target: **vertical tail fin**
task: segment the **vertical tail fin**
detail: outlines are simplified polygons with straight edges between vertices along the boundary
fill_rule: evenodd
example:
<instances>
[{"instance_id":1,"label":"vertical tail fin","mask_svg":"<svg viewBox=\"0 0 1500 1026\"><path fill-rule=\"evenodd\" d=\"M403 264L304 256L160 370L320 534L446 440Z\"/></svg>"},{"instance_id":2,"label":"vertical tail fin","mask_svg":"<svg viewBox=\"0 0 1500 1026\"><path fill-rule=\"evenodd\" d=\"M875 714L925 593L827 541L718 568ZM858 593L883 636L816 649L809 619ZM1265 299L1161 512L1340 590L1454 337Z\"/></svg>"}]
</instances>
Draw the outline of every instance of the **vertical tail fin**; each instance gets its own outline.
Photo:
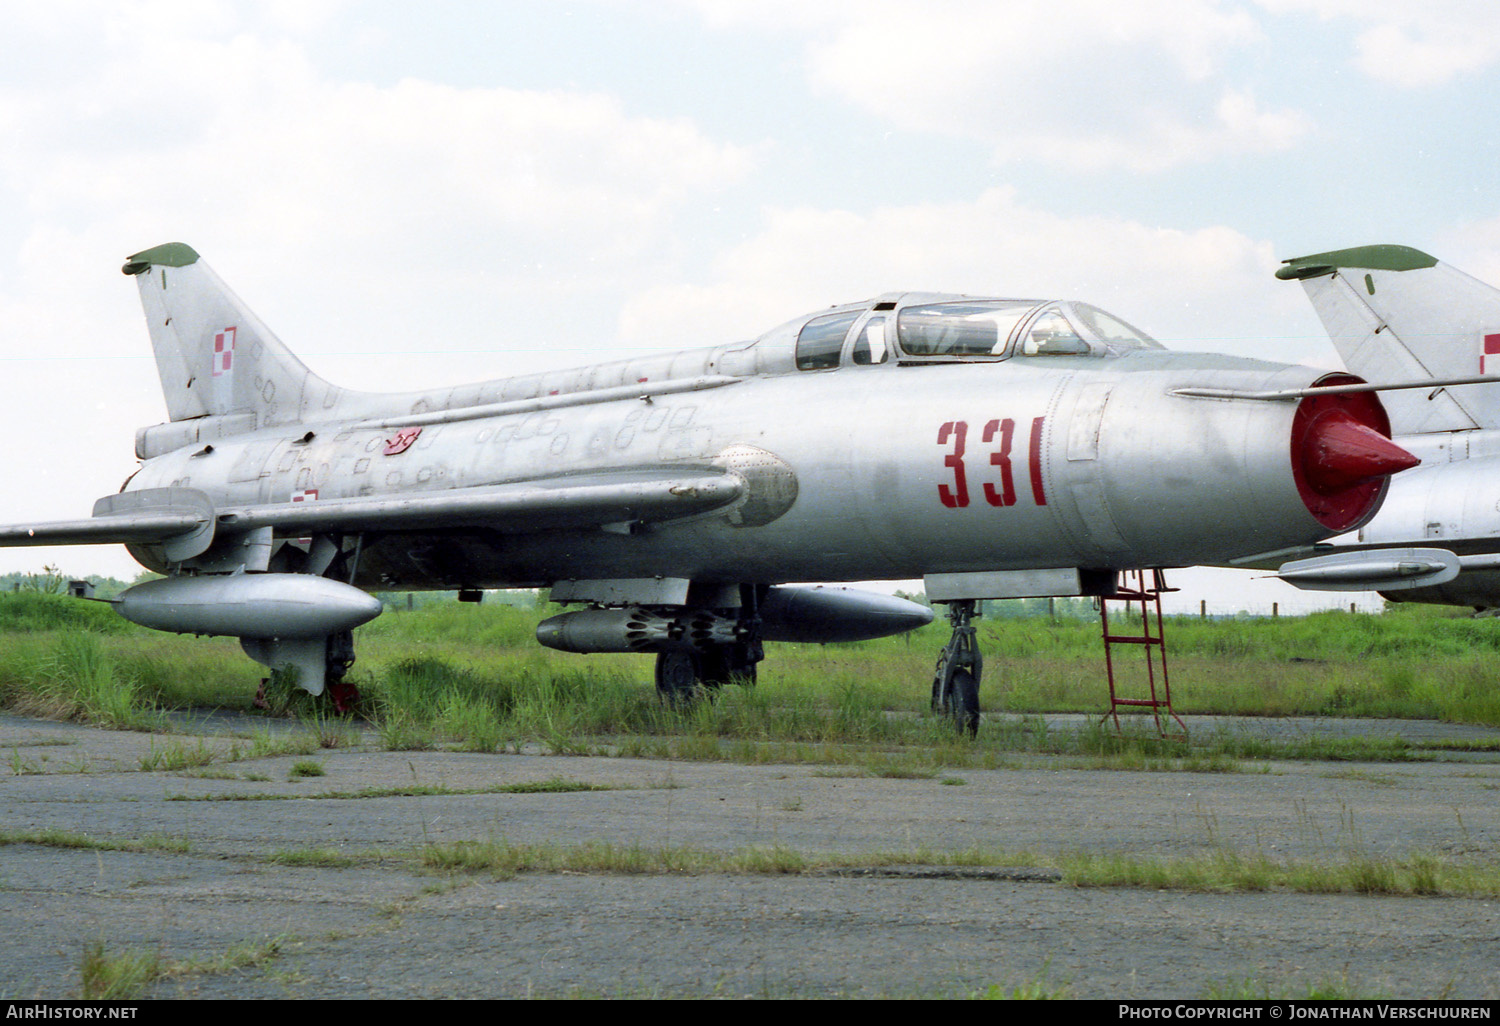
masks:
<instances>
[{"instance_id":1,"label":"vertical tail fin","mask_svg":"<svg viewBox=\"0 0 1500 1026\"><path fill-rule=\"evenodd\" d=\"M253 414L255 427L296 424L336 405L340 390L310 372L188 245L171 242L130 256L121 270L137 280L171 422L214 416Z\"/></svg>"},{"instance_id":2,"label":"vertical tail fin","mask_svg":"<svg viewBox=\"0 0 1500 1026\"><path fill-rule=\"evenodd\" d=\"M1500 374L1500 291L1410 247L1382 245L1335 251L1287 260L1277 277L1301 282L1348 370L1372 382L1416 381ZM1420 389L1382 393L1382 400L1398 434L1500 427L1500 387L1499 383L1449 387L1432 394Z\"/></svg>"}]
</instances>

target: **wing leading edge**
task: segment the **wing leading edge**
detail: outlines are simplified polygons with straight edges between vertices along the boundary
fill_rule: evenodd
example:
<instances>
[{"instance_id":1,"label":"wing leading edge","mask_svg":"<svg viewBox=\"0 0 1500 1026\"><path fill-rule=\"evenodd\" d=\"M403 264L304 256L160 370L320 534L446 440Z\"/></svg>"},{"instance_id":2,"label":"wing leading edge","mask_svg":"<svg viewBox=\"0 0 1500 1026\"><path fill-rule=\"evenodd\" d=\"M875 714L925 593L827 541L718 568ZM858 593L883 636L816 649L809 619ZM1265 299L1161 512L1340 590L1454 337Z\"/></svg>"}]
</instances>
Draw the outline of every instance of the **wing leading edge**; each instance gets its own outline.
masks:
<instances>
[{"instance_id":1,"label":"wing leading edge","mask_svg":"<svg viewBox=\"0 0 1500 1026\"><path fill-rule=\"evenodd\" d=\"M679 466L582 475L572 475L398 497L353 498L215 508L206 493L190 488L145 489L106 497L96 503L93 518L0 526L0 547L94 544L163 544L172 560L188 559L207 551L216 534L236 534L267 527L286 537L310 533L374 531L405 532L468 527L488 528L510 533L599 528L615 524L659 523L715 512L742 498L746 485L738 475L710 467Z\"/></svg>"},{"instance_id":2,"label":"wing leading edge","mask_svg":"<svg viewBox=\"0 0 1500 1026\"><path fill-rule=\"evenodd\" d=\"M658 523L715 511L739 499L745 488L739 476L713 468L675 468L566 476L400 497L338 499L225 508L218 513L219 529L247 530L269 526L281 534L294 535L311 531L415 531L433 528L486 527L514 533L530 533L540 530L585 529L619 523Z\"/></svg>"}]
</instances>

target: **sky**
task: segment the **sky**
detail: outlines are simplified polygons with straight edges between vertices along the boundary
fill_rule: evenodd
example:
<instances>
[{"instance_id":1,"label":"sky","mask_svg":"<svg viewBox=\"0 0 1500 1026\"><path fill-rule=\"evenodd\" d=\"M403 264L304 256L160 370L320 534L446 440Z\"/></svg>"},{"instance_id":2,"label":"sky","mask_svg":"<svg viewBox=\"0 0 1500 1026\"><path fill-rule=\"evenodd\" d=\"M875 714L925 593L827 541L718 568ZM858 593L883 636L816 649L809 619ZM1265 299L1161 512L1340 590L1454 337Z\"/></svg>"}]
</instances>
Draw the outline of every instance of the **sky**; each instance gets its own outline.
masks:
<instances>
[{"instance_id":1,"label":"sky","mask_svg":"<svg viewBox=\"0 0 1500 1026\"><path fill-rule=\"evenodd\" d=\"M1072 0L611 0L402 3L329 0L60 0L7 5L0 43L0 411L11 484L0 493L0 522L82 517L134 469L133 430L166 419L135 288L119 271L125 255L168 241L188 242L318 374L353 389L402 390L752 337L805 311L892 291L918 290L1086 299L1178 348L1340 366L1300 288L1272 277L1281 259L1358 244L1405 243L1500 285L1500 113L1500 5L1472 0ZM133 576L137 569L121 548L0 550L0 568ZM1225 611L1252 601L1327 602L1273 582L1203 577L1179 601Z\"/></svg>"}]
</instances>

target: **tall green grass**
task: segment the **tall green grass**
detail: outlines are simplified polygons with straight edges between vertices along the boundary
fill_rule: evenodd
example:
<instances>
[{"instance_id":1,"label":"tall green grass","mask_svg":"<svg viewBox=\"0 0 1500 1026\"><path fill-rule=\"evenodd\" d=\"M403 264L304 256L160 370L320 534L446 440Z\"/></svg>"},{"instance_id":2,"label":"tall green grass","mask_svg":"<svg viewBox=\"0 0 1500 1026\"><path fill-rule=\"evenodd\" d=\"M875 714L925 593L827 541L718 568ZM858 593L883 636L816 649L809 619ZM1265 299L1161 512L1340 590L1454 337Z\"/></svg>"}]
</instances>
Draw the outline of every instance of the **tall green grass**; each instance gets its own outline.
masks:
<instances>
[{"instance_id":1,"label":"tall green grass","mask_svg":"<svg viewBox=\"0 0 1500 1026\"><path fill-rule=\"evenodd\" d=\"M758 688L725 687L717 701L673 709L656 701L649 656L580 656L547 651L533 641L537 621L555 611L448 602L389 612L357 633L358 662L351 677L364 694L363 713L391 749L455 746L484 752L538 742L563 751L593 745L705 757L731 749L748 758L754 746L782 746L783 753L842 745L957 749L948 724L928 714L929 683L935 657L947 638L947 626L938 622L908 635L859 644L769 645ZM1215 620L1181 617L1168 621L1172 697L1179 712L1254 715L1400 716L1500 725L1500 623L1427 607L1400 607L1381 615L1328 612L1300 618ZM16 711L120 725L152 726L154 710L202 707L249 708L264 669L243 656L234 640L177 637L135 628L98 604L49 595L0 594L0 706ZM983 707L988 712L1102 712L1108 704L1098 623L1042 617L980 619L977 630L985 656ZM1067 751L1080 756L1119 756L1103 742L1049 738L1038 720L1003 726L996 720L985 731L1017 751ZM1144 688L1133 651L1117 666L1126 693ZM1181 752L1132 749L1144 760L1182 758ZM1220 748L1206 756L1248 757L1258 753Z\"/></svg>"},{"instance_id":2,"label":"tall green grass","mask_svg":"<svg viewBox=\"0 0 1500 1026\"><path fill-rule=\"evenodd\" d=\"M38 636L13 638L0 653L0 702L17 711L66 719L81 719L113 726L129 726L150 715L151 703L141 695L136 680L119 666L115 651L97 635L86 632L62 631Z\"/></svg>"}]
</instances>

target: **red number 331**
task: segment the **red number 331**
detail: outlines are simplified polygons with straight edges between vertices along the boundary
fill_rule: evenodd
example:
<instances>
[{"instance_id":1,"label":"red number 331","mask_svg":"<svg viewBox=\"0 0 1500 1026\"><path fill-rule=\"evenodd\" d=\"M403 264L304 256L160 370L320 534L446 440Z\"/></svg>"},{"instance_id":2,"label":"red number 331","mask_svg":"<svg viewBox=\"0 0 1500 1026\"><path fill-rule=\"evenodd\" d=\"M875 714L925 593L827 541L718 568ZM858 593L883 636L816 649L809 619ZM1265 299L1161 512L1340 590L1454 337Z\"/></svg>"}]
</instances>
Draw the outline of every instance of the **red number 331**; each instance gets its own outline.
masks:
<instances>
[{"instance_id":1,"label":"red number 331","mask_svg":"<svg viewBox=\"0 0 1500 1026\"><path fill-rule=\"evenodd\" d=\"M983 482L983 493L989 505L999 507L1015 505L1016 499L1011 454L1015 423L1009 418L988 421L983 430L980 441L987 444L994 443L998 434L998 448L991 452L988 463L999 470L999 487L989 481ZM955 421L941 424L936 442L951 449L944 457L944 466L952 472L952 482L938 485L939 500L947 508L966 508L970 501L965 462L968 427L967 422ZM1033 498L1038 507L1046 504L1041 471L1041 437L1044 419L1038 416L1032 423L1030 443L1030 475Z\"/></svg>"}]
</instances>

